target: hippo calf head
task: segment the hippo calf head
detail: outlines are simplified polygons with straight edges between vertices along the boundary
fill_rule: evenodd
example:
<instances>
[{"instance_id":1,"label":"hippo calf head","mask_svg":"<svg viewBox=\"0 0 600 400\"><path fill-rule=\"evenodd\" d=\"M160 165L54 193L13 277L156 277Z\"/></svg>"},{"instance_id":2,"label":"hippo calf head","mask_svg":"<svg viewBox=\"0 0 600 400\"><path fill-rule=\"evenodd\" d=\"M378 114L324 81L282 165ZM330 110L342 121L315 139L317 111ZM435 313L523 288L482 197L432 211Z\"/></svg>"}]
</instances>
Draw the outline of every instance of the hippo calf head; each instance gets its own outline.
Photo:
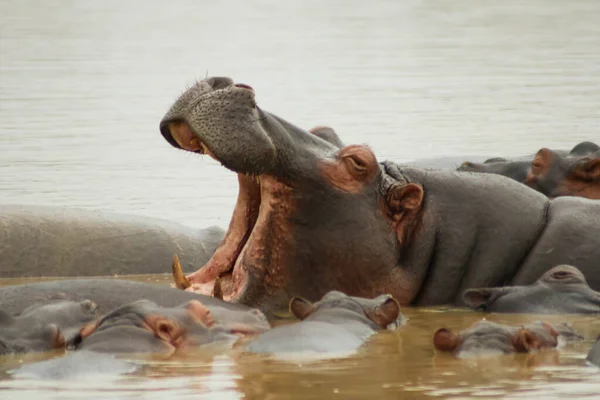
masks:
<instances>
[{"instance_id":1,"label":"hippo calf head","mask_svg":"<svg viewBox=\"0 0 600 400\"><path fill-rule=\"evenodd\" d=\"M400 311L400 306L396 300L390 295L381 295L373 299L369 299L350 296L338 291L331 291L324 296L320 301L313 303L305 299L296 297L291 300L289 305L290 311L295 317L301 320L305 320L318 314L329 311L328 315L350 312L367 318L372 323L372 327L376 330L383 329L393 329L399 326L404 322L404 318Z\"/></svg>"},{"instance_id":2,"label":"hippo calf head","mask_svg":"<svg viewBox=\"0 0 600 400\"><path fill-rule=\"evenodd\" d=\"M235 84L228 78L211 78L195 84L178 99L160 123L160 130L165 139L175 147L196 153L209 155L237 174L239 183L239 194L226 237L207 264L189 277L197 290L205 294L211 294L218 277L224 299L260 307L264 310L285 307L292 296L301 296L315 301L331 290L342 289L349 294L364 297L373 297L381 293L392 293L403 304L409 303L419 289L407 278L395 283L393 267L399 264L401 251L416 223L414 216L421 206L423 191L419 185L387 178L372 151L364 145L343 146L333 131L322 127L309 132L259 108L256 104L254 90L247 85Z\"/></svg>"}]
</instances>

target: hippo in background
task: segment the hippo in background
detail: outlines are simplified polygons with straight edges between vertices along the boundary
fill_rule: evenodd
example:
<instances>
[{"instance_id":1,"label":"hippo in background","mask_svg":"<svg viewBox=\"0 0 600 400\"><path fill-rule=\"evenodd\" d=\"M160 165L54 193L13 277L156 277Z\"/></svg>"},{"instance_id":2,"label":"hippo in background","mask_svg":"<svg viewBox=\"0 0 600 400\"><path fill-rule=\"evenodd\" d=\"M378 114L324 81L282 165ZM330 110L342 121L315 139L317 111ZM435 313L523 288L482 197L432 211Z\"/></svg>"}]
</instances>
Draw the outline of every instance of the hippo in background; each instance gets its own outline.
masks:
<instances>
[{"instance_id":1,"label":"hippo in background","mask_svg":"<svg viewBox=\"0 0 600 400\"><path fill-rule=\"evenodd\" d=\"M559 345L559 341L564 342L584 339L575 332L568 323L552 324L544 322L537 322L519 327L504 325L484 320L475 323L469 328L457 334L446 328L442 328L436 331L433 338L433 343L436 350L444 352L450 352L459 358L467 358L493 356L514 353L527 353L546 348L554 348Z\"/></svg>"},{"instance_id":2,"label":"hippo in background","mask_svg":"<svg viewBox=\"0 0 600 400\"><path fill-rule=\"evenodd\" d=\"M462 163L456 170L460 171L496 174L510 178L526 185L542 193L551 198L562 196L576 196L596 199L600 198L600 147L593 142L581 142L572 148L570 152L543 148L535 154L515 159L495 158L489 159L481 163L471 161Z\"/></svg>"},{"instance_id":3,"label":"hippo in background","mask_svg":"<svg viewBox=\"0 0 600 400\"><path fill-rule=\"evenodd\" d=\"M28 307L16 316L10 315L0 308L0 355L30 353L64 349L66 342L77 335L81 326L97 318L96 304L89 300L77 302L65 300L47 302L35 304Z\"/></svg>"},{"instance_id":4,"label":"hippo in background","mask_svg":"<svg viewBox=\"0 0 600 400\"><path fill-rule=\"evenodd\" d=\"M198 82L181 95L159 124L160 132L168 143L179 149L211 156L238 176L239 194L226 237L207 264L188 276L193 290L212 295L218 281L224 299L261 308L263 312L271 313L287 306L291 297L302 297L314 302L333 289L352 296L371 298L388 292L403 305L463 304L462 293L469 288L508 284L523 285L532 283L553 266L565 263L578 265L593 289L600 290L600 275L597 265L600 254L600 202L568 196L553 200L518 183L500 176L403 167L391 161L380 162L366 145L351 145L340 148L339 143L302 129L260 108L252 88L223 77L215 77Z\"/></svg>"},{"instance_id":5,"label":"hippo in background","mask_svg":"<svg viewBox=\"0 0 600 400\"><path fill-rule=\"evenodd\" d=\"M593 199L600 199L600 147L590 142L584 142L576 146L569 155L565 157L547 148L541 149L535 156L532 162L530 170L524 182L528 186L552 198L563 196L578 196Z\"/></svg>"},{"instance_id":6,"label":"hippo in background","mask_svg":"<svg viewBox=\"0 0 600 400\"><path fill-rule=\"evenodd\" d=\"M0 278L49 276L66 277L164 273L174 253L178 253L185 268L204 264L210 257L224 236L223 230L217 227L194 229L175 223L159 219L113 213L54 207L2 205L0 209Z\"/></svg>"},{"instance_id":7,"label":"hippo in background","mask_svg":"<svg viewBox=\"0 0 600 400\"><path fill-rule=\"evenodd\" d=\"M468 289L463 293L463 298L466 305L474 309L488 312L507 313L574 314L600 314L600 293L591 289L582 273L575 267L567 265L560 265L546 272L533 284L526 286L512 286Z\"/></svg>"},{"instance_id":8,"label":"hippo in background","mask_svg":"<svg viewBox=\"0 0 600 400\"><path fill-rule=\"evenodd\" d=\"M247 345L246 350L255 353L266 353L281 359L295 359L299 357L315 359L343 357L356 352L367 339L378 331L388 329L395 329L404 322L404 318L400 312L400 305L391 295L382 295L372 299L353 297L337 291L331 291L320 300L314 304L307 300L300 298L292 298L289 306L290 312L301 322L276 327L262 334Z\"/></svg>"}]
</instances>

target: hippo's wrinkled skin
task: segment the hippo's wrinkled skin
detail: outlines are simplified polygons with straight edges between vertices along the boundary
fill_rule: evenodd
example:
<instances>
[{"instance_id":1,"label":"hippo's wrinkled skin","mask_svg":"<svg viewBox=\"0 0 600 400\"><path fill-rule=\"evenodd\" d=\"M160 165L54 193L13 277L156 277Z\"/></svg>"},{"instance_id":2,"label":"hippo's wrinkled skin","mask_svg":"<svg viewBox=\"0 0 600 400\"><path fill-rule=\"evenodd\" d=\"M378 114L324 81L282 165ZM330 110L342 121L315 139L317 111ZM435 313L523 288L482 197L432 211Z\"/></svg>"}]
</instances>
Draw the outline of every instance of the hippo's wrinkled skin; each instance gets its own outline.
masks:
<instances>
[{"instance_id":1,"label":"hippo's wrinkled skin","mask_svg":"<svg viewBox=\"0 0 600 400\"><path fill-rule=\"evenodd\" d=\"M59 300L41 304L39 303L28 307L17 316L13 316L0 309L0 355L36 352L41 352L64 348L65 342L76 335L82 325L96 318L96 306L90 299L78 302Z\"/></svg>"},{"instance_id":2,"label":"hippo's wrinkled skin","mask_svg":"<svg viewBox=\"0 0 600 400\"><path fill-rule=\"evenodd\" d=\"M565 323L552 325L545 322L538 322L519 327L504 325L482 320L474 324L469 328L457 334L445 328L439 329L434 335L433 342L436 350L451 352L459 358L466 358L497 355L513 353L526 353L545 348L553 348L559 346L559 339L566 341L579 340L583 338L575 333L570 325Z\"/></svg>"},{"instance_id":3,"label":"hippo's wrinkled skin","mask_svg":"<svg viewBox=\"0 0 600 400\"><path fill-rule=\"evenodd\" d=\"M528 286L512 286L488 288L467 289L463 295L465 303L471 308L488 312L511 313L529 313L552 314L579 313L600 313L600 292L595 291L590 288L581 272L573 266L562 265L549 270L533 284Z\"/></svg>"},{"instance_id":4,"label":"hippo's wrinkled skin","mask_svg":"<svg viewBox=\"0 0 600 400\"><path fill-rule=\"evenodd\" d=\"M402 324L404 318L400 313L400 307L397 301L388 295L383 295L373 299L367 299L348 296L340 292L332 291L323 297L323 299L313 304L306 300L299 298L292 299L290 303L290 310L301 322L277 327L261 335L246 346L249 352L274 354L281 356L297 356L299 353L316 357L332 357L354 353L375 332L383 329L394 328Z\"/></svg>"},{"instance_id":5,"label":"hippo's wrinkled skin","mask_svg":"<svg viewBox=\"0 0 600 400\"><path fill-rule=\"evenodd\" d=\"M137 282L111 279L77 279L45 282L30 284L0 287L0 309L9 314L17 314L33 304L43 304L56 299L68 300L77 302L86 300L91 301L96 305L96 314L103 315L108 313L115 309L141 299L147 299L163 307L175 307L183 303L194 300L198 300L209 309L217 323L237 332L244 333L262 332L270 327L265 317L260 311L238 304L227 303L212 297L199 295L163 286Z\"/></svg>"},{"instance_id":6,"label":"hippo's wrinkled skin","mask_svg":"<svg viewBox=\"0 0 600 400\"><path fill-rule=\"evenodd\" d=\"M106 353L163 353L170 354L208 343L219 341L227 341L234 342L236 337L232 331L215 324L212 314L207 307L197 300L192 300L177 307L160 307L155 303L148 300L139 300L116 309L96 321L91 322L81 328L80 333L66 345L70 348Z\"/></svg>"},{"instance_id":7,"label":"hippo's wrinkled skin","mask_svg":"<svg viewBox=\"0 0 600 400\"><path fill-rule=\"evenodd\" d=\"M565 157L547 148L543 148L535 155L524 183L534 189L552 198L563 196L578 196L593 199L600 199L600 147L590 142L584 142L576 146L569 155Z\"/></svg>"},{"instance_id":8,"label":"hippo's wrinkled skin","mask_svg":"<svg viewBox=\"0 0 600 400\"><path fill-rule=\"evenodd\" d=\"M586 359L591 363L596 365L600 367L600 337L598 337L592 348L588 354Z\"/></svg>"},{"instance_id":9,"label":"hippo's wrinkled skin","mask_svg":"<svg viewBox=\"0 0 600 400\"><path fill-rule=\"evenodd\" d=\"M101 212L55 207L45 207L2 205L0 209L0 276L4 278L17 277L61 276L96 276L156 273L164 273L174 253L179 255L185 269L207 262L224 235L222 229L215 227L197 230L175 223L158 219Z\"/></svg>"},{"instance_id":10,"label":"hippo's wrinkled skin","mask_svg":"<svg viewBox=\"0 0 600 400\"><path fill-rule=\"evenodd\" d=\"M467 288L532 283L552 266L565 263L578 265L593 288L600 289L600 202L566 197L551 202L544 196L516 182L499 176L401 167L391 162L379 163L367 146L351 145L340 148L332 141L301 129L256 106L254 90L226 78L211 78L198 82L181 96L159 124L165 139L175 147L212 156L238 175L240 190L228 233L207 264L189 277L196 290L208 294L212 292L216 278L220 278L224 299L260 307L265 311L286 306L292 296L301 296L314 302L333 289L354 296L370 298L389 292L403 304L432 304L462 303L462 294Z\"/></svg>"}]
</instances>

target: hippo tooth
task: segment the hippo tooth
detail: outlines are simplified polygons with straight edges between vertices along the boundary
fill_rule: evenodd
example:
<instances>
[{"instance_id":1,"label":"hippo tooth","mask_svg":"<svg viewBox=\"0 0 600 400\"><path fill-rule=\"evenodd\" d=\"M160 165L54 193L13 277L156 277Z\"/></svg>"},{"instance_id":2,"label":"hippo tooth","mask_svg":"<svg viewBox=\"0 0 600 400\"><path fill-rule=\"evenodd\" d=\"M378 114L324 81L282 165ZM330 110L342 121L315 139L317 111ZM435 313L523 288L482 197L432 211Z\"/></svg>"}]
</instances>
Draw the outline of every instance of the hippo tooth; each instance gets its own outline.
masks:
<instances>
[{"instance_id":1,"label":"hippo tooth","mask_svg":"<svg viewBox=\"0 0 600 400\"><path fill-rule=\"evenodd\" d=\"M172 264L172 270L175 286L179 289L185 290L191 286L190 282L183 272L178 256L174 253Z\"/></svg>"}]
</instances>

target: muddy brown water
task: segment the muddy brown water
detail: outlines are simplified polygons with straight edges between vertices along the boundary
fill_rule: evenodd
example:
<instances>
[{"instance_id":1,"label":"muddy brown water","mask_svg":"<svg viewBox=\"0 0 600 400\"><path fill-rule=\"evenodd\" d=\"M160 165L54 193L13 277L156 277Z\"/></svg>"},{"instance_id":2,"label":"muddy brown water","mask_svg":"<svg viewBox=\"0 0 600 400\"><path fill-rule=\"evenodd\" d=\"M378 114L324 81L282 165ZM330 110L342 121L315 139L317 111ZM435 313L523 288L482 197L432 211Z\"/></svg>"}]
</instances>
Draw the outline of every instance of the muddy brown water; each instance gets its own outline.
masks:
<instances>
[{"instance_id":1,"label":"muddy brown water","mask_svg":"<svg viewBox=\"0 0 600 400\"><path fill-rule=\"evenodd\" d=\"M141 365L139 371L119 377L94 376L83 379L49 380L15 379L7 371L27 363L61 356L56 353L0 357L0 390L10 398L141 398L280 399L353 399L490 398L598 398L600 394L600 368L587 364L585 357L600 330L600 319L596 316L561 316L484 314L449 307L419 308L404 307L403 313L408 319L407 324L395 331L382 332L372 337L358 353L349 357L315 362L300 360L291 362L274 360L268 357L244 353L241 347L230 349L205 347L166 359L160 357L123 356ZM551 322L569 322L585 337L585 341L568 344L558 349L547 349L535 354L498 356L475 359L459 360L448 354L435 352L432 342L433 333L439 328L462 329L483 318L500 323L521 324L540 319ZM168 285L171 279L167 274L127 277L139 281ZM3 279L0 285L27 283L41 279Z\"/></svg>"},{"instance_id":2,"label":"muddy brown water","mask_svg":"<svg viewBox=\"0 0 600 400\"><path fill-rule=\"evenodd\" d=\"M476 0L403 1L391 0L214 1L176 0L164 4L139 0L71 1L0 0L0 206L5 203L56 205L160 217L197 227L216 224L226 228L235 202L238 180L215 161L171 149L158 133L158 121L187 84L208 74L227 75L254 86L260 106L303 127L326 124L334 126L347 143L368 143L380 159L405 160L441 156L485 155L493 156L530 154L543 147L567 149L582 140L600 141L600 2L593 0L569 1L525 0L490 1ZM530 356L500 357L487 360L460 361L432 352L431 335L438 327L463 328L483 315L456 310L406 308L409 324L397 332L378 335L356 357L313 364L284 364L236 353L198 353L176 360L147 359L142 372L112 381L35 381L4 378L0 381L0 398L248 398L255 399L318 398L394 398L446 397L581 398L600 394L600 370L586 365L583 357L600 329L598 317L554 317L546 319L571 321L587 337L584 342ZM522 323L539 317L488 315L489 320ZM47 355L2 360L3 368Z\"/></svg>"}]
</instances>

